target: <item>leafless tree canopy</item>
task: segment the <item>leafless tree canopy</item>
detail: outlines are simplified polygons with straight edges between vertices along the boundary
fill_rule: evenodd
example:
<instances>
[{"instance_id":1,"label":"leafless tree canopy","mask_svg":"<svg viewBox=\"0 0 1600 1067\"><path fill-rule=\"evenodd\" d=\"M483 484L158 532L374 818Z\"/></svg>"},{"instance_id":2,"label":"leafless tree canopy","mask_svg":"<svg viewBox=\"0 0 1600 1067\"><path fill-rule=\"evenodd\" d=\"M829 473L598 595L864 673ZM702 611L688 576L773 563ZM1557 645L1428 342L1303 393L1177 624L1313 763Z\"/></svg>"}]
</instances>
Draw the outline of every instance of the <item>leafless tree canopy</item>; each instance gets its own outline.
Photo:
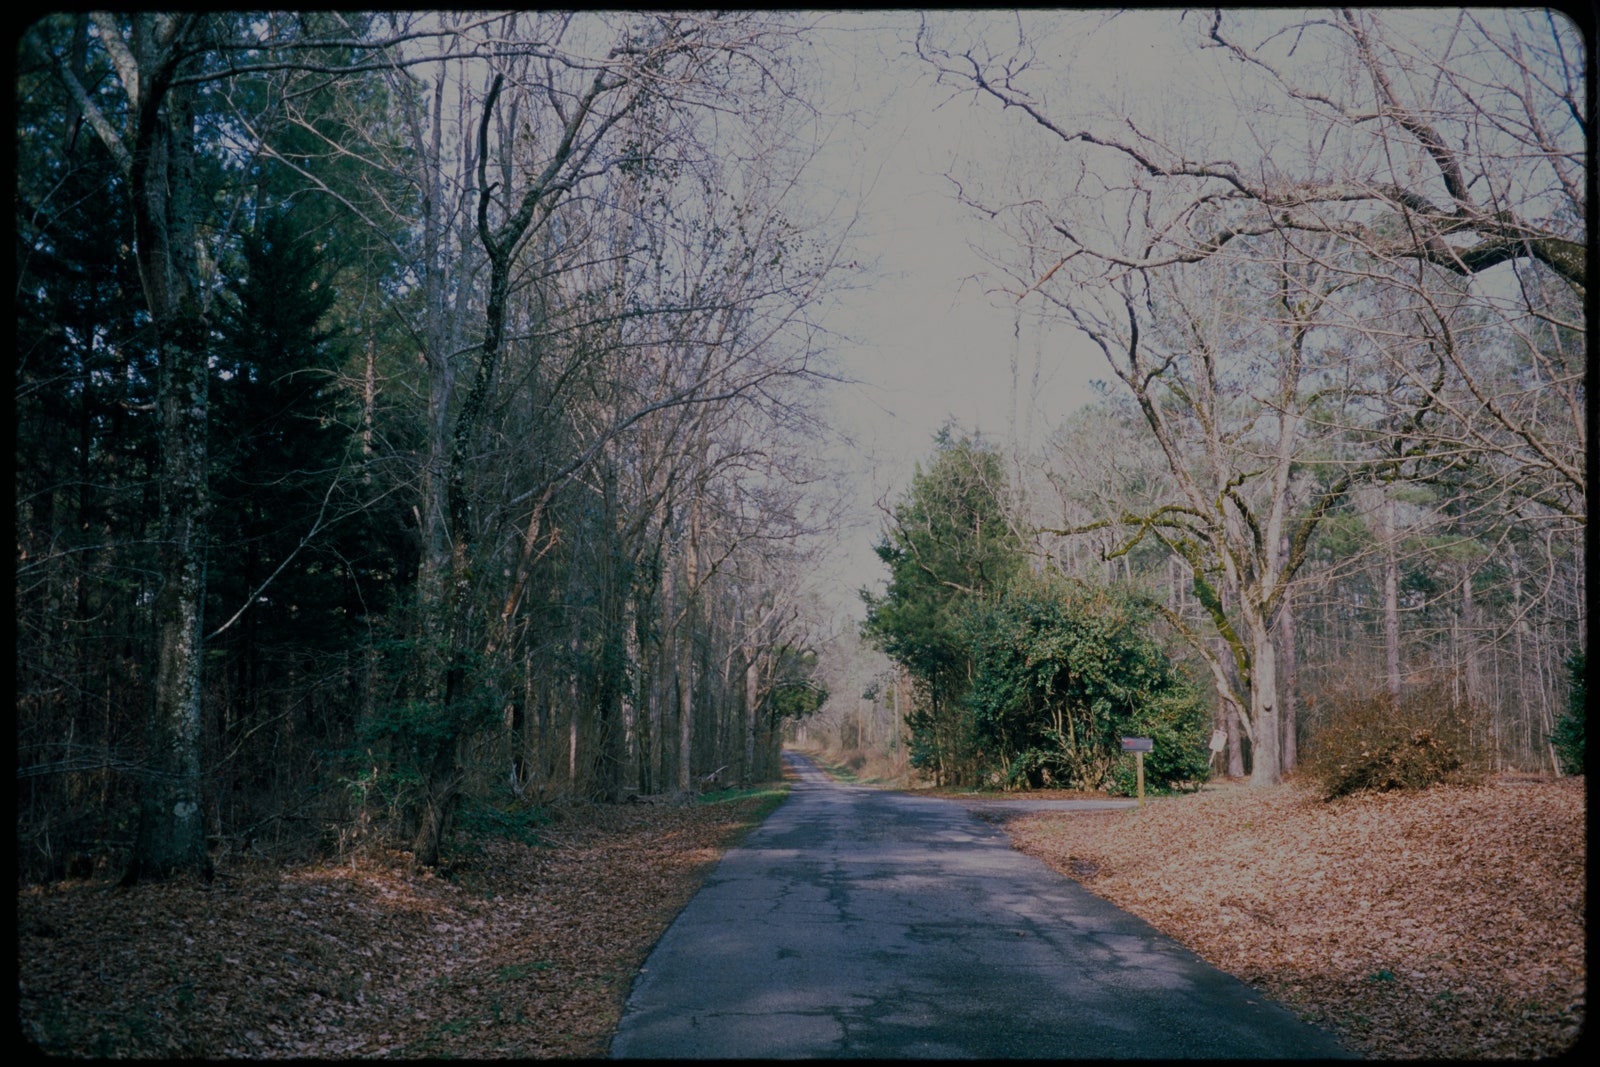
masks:
<instances>
[{"instance_id":1,"label":"leafless tree canopy","mask_svg":"<svg viewBox=\"0 0 1600 1067\"><path fill-rule=\"evenodd\" d=\"M1533 538L1529 549L1559 569L1578 552L1586 515L1584 362L1586 241L1584 57L1577 27L1548 11L1380 12L1341 10L1307 16L1225 11L1150 14L1148 22L1182 42L1173 71L1131 90L1117 81L1095 99L1052 63L1072 40L1079 61L1128 17L1019 17L1012 37L974 42L930 19L918 40L919 53L951 91L993 109L1023 163L1012 180L978 167L952 173L958 195L991 222L990 258L1016 301L1092 340L1161 456L1143 491L1101 493L1068 479L1068 522L1042 520L1054 536L1094 540L1107 560L1161 546L1194 596L1189 617L1175 585L1167 613L1211 670L1223 708L1237 707L1258 782L1277 780L1285 699L1279 679L1284 605L1319 567L1329 525L1359 513L1375 525L1371 553L1345 551L1321 584L1329 592L1371 558L1387 569L1389 688L1399 689L1400 556L1422 571L1447 571L1469 617L1481 566L1506 546L1508 516ZM1558 627L1539 676L1554 675L1582 613ZM1464 573L1432 551L1486 545ZM1478 648L1455 637L1450 658L1478 677ZM1546 724L1552 698L1538 690Z\"/></svg>"}]
</instances>

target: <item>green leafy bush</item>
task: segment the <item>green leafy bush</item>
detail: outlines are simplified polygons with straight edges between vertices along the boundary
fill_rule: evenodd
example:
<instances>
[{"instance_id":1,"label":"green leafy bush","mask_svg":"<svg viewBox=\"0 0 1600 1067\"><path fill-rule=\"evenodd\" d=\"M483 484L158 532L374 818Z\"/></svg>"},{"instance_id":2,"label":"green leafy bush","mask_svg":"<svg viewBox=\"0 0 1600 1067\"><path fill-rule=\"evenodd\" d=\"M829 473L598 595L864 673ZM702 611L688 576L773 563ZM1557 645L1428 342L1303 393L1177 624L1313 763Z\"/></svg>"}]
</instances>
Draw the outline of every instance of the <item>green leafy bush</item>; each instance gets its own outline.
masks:
<instances>
[{"instance_id":1,"label":"green leafy bush","mask_svg":"<svg viewBox=\"0 0 1600 1067\"><path fill-rule=\"evenodd\" d=\"M1480 778L1484 769L1482 713L1453 699L1449 686L1437 685L1406 694L1398 704L1387 693L1374 696L1335 696L1331 701L1326 723L1313 740L1302 768L1326 800L1365 791L1421 789L1444 782L1468 782Z\"/></svg>"},{"instance_id":2,"label":"green leafy bush","mask_svg":"<svg viewBox=\"0 0 1600 1067\"><path fill-rule=\"evenodd\" d=\"M1200 783L1208 779L1211 765L1210 752L1206 745L1211 727L1211 712L1198 690L1190 689L1181 700L1175 693L1168 699L1151 703L1138 709L1124 728L1123 735L1151 738L1154 751L1145 754L1146 792L1159 794L1170 792L1176 783ZM1129 754L1114 764L1109 792L1131 796L1137 792L1137 768L1133 757Z\"/></svg>"},{"instance_id":3,"label":"green leafy bush","mask_svg":"<svg viewBox=\"0 0 1600 1067\"><path fill-rule=\"evenodd\" d=\"M891 572L883 595L860 591L867 609L861 635L912 675L916 710L905 715L910 765L942 785L974 782L980 768L962 698L970 672L970 654L958 630L958 619L973 601L988 594L1027 566L1021 543L1006 518L1006 470L1002 454L978 435L968 435L950 423L935 435L936 452L926 468L919 466L909 490L902 496L875 550Z\"/></svg>"},{"instance_id":4,"label":"green leafy bush","mask_svg":"<svg viewBox=\"0 0 1600 1067\"><path fill-rule=\"evenodd\" d=\"M1585 731L1586 709L1586 653L1578 648L1568 659L1566 665L1569 675L1568 710L1557 720L1551 741L1555 748L1563 773L1573 775L1586 774Z\"/></svg>"},{"instance_id":5,"label":"green leafy bush","mask_svg":"<svg viewBox=\"0 0 1600 1067\"><path fill-rule=\"evenodd\" d=\"M458 810L454 827L457 838L501 838L529 845L542 844L537 830L551 821L548 812L538 806L509 798L486 799L467 794Z\"/></svg>"},{"instance_id":6,"label":"green leafy bush","mask_svg":"<svg viewBox=\"0 0 1600 1067\"><path fill-rule=\"evenodd\" d=\"M1134 761L1120 753L1121 736L1152 737L1156 748L1145 757L1147 789L1161 792L1169 781L1204 779L1209 764L1205 743L1210 721L1204 701L1170 661L1152 635L1150 612L1129 594L1059 576L1024 576L1014 581L1002 595L972 604L962 618L960 633L972 651L974 666L971 688L965 701L973 745L988 765L982 779L1011 787L1037 785L1134 792Z\"/></svg>"}]
</instances>

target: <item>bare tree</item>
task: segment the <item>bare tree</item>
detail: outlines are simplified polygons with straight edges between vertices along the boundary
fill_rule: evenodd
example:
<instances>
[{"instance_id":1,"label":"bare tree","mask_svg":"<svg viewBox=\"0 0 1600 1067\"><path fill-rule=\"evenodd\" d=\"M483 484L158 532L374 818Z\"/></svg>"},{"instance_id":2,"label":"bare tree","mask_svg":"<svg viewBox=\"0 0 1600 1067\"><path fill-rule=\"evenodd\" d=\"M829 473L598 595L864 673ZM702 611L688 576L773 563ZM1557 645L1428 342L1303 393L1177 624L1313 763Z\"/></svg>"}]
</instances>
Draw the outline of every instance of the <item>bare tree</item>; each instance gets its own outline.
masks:
<instances>
[{"instance_id":1,"label":"bare tree","mask_svg":"<svg viewBox=\"0 0 1600 1067\"><path fill-rule=\"evenodd\" d=\"M1278 780L1275 618L1318 522L1360 478L1429 478L1471 467L1480 489L1583 520L1580 404L1573 354L1581 350L1575 301L1560 296L1584 288L1582 64L1575 28L1550 13L1381 15L1341 10L1301 18L1249 13L1184 14L1189 51L1174 51L1193 107L1163 95L1154 109L1122 98L1064 108L1035 46L1041 27L1019 17L1013 48L946 45L925 27L918 49L944 83L1017 117L1052 178L1005 185L989 176L963 176L958 193L995 222L997 261L1018 301L1030 299L1093 339L1140 408L1177 482L1168 505L1112 519L1139 539L1156 535L1190 562L1201 601L1222 604L1201 582L1215 572L1232 594L1231 609L1210 609L1247 689L1255 783ZM1538 389L1506 377L1473 335L1521 336L1527 365L1540 369ZM1213 655L1213 676L1226 698L1228 679ZM1265 284L1277 292L1271 301L1248 295ZM1299 476L1314 459L1326 473Z\"/></svg>"},{"instance_id":2,"label":"bare tree","mask_svg":"<svg viewBox=\"0 0 1600 1067\"><path fill-rule=\"evenodd\" d=\"M448 717L456 695L489 691L467 678L467 659L496 656L512 642L535 565L558 543L555 509L563 493L589 500L608 551L592 557L623 582L669 525L652 516L677 504L689 517L684 591L692 598L704 577L693 515L715 471L729 418L747 410L780 422L796 398L791 387L818 374L807 312L824 292L836 253L800 233L782 205L808 157L793 151L794 129L770 49L788 33L782 21L755 16L649 17L594 21L568 16L505 37L544 42L490 80L476 119L476 243L484 249L483 342L460 351L471 360L472 381L453 417L442 480L424 497L451 537L448 580L436 582L446 661L436 693ZM639 722L623 685L606 683L589 718L570 708L569 780L577 781L580 751L598 738L605 770L591 784L603 794L619 789ZM426 759L434 785L416 855L426 863L463 770L455 742L441 741ZM541 435L557 452L538 452L486 421L503 397L525 396L560 433ZM696 664L684 661L677 773L687 774ZM622 648L638 607L619 585L601 627ZM736 139L755 146L743 169L724 159ZM483 599L498 604L484 640L475 635ZM649 440L662 452L639 454L634 443ZM453 388L433 369L435 391Z\"/></svg>"}]
</instances>

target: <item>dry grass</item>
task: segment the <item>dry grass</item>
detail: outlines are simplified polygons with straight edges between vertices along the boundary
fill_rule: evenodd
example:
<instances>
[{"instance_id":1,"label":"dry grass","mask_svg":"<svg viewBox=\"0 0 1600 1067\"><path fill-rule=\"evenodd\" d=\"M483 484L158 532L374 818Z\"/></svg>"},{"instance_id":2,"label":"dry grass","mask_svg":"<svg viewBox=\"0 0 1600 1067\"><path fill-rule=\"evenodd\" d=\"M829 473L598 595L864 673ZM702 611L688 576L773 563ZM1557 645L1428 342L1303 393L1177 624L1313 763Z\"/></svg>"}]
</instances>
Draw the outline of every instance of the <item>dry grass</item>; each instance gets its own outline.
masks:
<instances>
[{"instance_id":1,"label":"dry grass","mask_svg":"<svg viewBox=\"0 0 1600 1067\"><path fill-rule=\"evenodd\" d=\"M1292 784L1260 792L1240 786L1213 787L1196 796L1156 800L1141 809L1100 814L1038 814L1007 823L1014 844L1183 942L1196 953L1340 1035L1349 1047L1373 1058L1534 1058L1571 1050L1585 1019L1586 806L1583 780L1523 781L1500 779L1475 787L1447 786L1414 793L1361 794L1326 803Z\"/></svg>"},{"instance_id":2,"label":"dry grass","mask_svg":"<svg viewBox=\"0 0 1600 1067\"><path fill-rule=\"evenodd\" d=\"M805 745L790 745L791 749L808 757L833 778L847 782L891 788L919 788L920 783L915 782L903 748L891 754L875 748L828 747L815 744Z\"/></svg>"}]
</instances>

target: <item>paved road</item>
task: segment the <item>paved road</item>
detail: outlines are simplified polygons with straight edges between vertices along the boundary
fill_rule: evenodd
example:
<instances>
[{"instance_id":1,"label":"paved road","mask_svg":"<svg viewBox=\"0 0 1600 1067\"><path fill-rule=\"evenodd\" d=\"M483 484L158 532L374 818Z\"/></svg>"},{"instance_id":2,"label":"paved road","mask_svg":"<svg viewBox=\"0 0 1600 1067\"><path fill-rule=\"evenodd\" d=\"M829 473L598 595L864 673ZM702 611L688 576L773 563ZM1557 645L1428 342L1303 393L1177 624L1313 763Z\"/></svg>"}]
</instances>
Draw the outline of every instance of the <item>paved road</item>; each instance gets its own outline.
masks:
<instances>
[{"instance_id":1,"label":"paved road","mask_svg":"<svg viewBox=\"0 0 1600 1067\"><path fill-rule=\"evenodd\" d=\"M655 947L633 989L610 1050L613 1058L852 1058L1225 1057L1324 1058L1344 1055L1335 1041L1191 954L1172 940L1009 846L1003 833L953 802L836 784L801 757L785 754L801 776L790 798L722 862Z\"/></svg>"}]
</instances>

